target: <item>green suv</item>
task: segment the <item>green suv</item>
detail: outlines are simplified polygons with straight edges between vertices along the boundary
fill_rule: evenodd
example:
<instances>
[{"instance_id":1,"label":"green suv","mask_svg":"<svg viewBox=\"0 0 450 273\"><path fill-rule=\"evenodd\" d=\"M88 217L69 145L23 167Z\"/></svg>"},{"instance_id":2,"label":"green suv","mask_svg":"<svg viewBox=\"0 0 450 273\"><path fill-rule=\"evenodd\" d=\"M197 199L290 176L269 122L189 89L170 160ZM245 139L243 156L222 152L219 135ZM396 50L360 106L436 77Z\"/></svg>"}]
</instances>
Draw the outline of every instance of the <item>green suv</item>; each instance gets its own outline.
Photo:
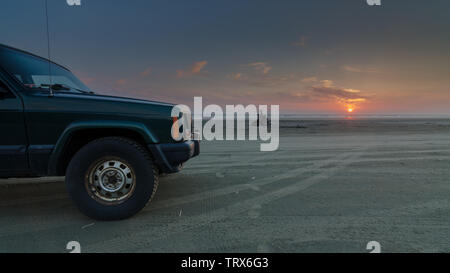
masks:
<instances>
[{"instance_id":1,"label":"green suv","mask_svg":"<svg viewBox=\"0 0 450 273\"><path fill-rule=\"evenodd\" d=\"M158 175L164 173L173 173L179 171L183 163L199 154L199 141L190 141L177 142L172 139L171 131L174 120L171 116L174 105L165 103L99 95L92 92L67 69L48 60L26 52L0 44L0 178L56 176L65 176L68 191L76 206L87 216L100 220L118 220L130 217L137 213L150 202L158 187Z\"/></svg>"}]
</instances>

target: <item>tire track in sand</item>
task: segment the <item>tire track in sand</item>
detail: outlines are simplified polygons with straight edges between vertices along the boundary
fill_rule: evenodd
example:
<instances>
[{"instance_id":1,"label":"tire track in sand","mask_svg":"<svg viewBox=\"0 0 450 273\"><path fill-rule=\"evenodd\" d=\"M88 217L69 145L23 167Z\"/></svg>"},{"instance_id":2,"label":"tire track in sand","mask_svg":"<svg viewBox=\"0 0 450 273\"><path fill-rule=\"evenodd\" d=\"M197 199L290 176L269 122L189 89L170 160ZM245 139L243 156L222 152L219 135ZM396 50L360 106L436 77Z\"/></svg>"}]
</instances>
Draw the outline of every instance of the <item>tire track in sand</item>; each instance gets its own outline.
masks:
<instances>
[{"instance_id":1,"label":"tire track in sand","mask_svg":"<svg viewBox=\"0 0 450 273\"><path fill-rule=\"evenodd\" d=\"M253 208L265 205L269 203L297 193L323 181L329 178L338 171L357 161L366 149L351 153L346 153L316 165L316 168L308 168L308 171L315 170L328 165L333 164L334 166L324 170L320 173L291 184L290 185L256 197L235 203L232 205L217 209L207 213L186 218L167 225L163 231L160 226L155 231L148 227L142 227L142 231L137 230L109 240L105 240L99 243L89 244L84 245L87 251L102 251L119 252L144 251L151 248L152 241L164 238L182 232L203 226L250 210ZM303 169L296 169L286 173L257 182L268 184L294 177L300 173L307 171ZM193 195L186 198L178 198L173 200L169 205L180 204L192 201L204 196L203 194ZM225 190L209 191L215 194L227 192L236 186L228 187ZM213 197L209 194L208 198ZM161 208L166 206L160 205Z\"/></svg>"}]
</instances>

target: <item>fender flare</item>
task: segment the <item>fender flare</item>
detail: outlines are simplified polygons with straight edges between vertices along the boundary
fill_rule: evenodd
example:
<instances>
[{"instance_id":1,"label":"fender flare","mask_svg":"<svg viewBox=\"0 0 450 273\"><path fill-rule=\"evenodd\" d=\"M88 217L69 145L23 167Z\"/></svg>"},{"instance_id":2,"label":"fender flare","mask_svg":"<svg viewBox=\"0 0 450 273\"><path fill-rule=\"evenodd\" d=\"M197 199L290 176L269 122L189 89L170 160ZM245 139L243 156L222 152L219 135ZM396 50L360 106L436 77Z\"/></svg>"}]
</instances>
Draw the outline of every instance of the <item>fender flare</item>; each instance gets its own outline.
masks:
<instances>
[{"instance_id":1,"label":"fender flare","mask_svg":"<svg viewBox=\"0 0 450 273\"><path fill-rule=\"evenodd\" d=\"M59 138L54 148L49 160L48 171L49 175L58 175L58 171L57 164L63 153L64 149L70 138L73 134L81 130L92 129L122 129L131 130L136 132L140 134L144 139L147 144L155 144L159 143L159 139L155 136L149 128L143 124L138 122L124 121L96 120L91 121L78 121L74 122L67 126Z\"/></svg>"}]
</instances>

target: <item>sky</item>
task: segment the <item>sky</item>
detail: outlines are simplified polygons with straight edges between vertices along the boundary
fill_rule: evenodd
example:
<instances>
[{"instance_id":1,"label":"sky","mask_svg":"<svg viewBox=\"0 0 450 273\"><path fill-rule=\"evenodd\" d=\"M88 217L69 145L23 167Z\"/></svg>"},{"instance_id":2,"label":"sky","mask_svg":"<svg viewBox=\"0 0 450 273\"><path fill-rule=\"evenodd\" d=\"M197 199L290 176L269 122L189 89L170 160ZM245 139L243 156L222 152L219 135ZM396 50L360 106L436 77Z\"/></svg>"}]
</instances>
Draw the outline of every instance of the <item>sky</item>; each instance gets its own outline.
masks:
<instances>
[{"instance_id":1,"label":"sky","mask_svg":"<svg viewBox=\"0 0 450 273\"><path fill-rule=\"evenodd\" d=\"M354 108L355 113L388 114L450 114L450 0L381 0L382 6L369 6L365 0L213 0L81 0L81 6L69 6L65 0L48 0L50 44L52 60L69 68L93 90L103 94L140 98L192 105L194 96L202 96L205 104L278 104L282 113L305 114L339 114ZM0 43L16 47L43 56L47 56L45 0L2 0L1 7Z\"/></svg>"}]
</instances>

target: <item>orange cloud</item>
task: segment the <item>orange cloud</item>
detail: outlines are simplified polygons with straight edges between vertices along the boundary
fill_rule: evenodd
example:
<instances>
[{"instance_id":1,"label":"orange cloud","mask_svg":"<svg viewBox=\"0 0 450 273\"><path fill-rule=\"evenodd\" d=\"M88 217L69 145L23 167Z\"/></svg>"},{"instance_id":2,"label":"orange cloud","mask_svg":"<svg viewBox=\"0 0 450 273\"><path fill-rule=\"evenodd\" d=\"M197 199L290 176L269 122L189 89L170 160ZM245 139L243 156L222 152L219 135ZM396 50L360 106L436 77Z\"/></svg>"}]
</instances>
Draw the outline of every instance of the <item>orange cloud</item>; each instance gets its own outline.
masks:
<instances>
[{"instance_id":1,"label":"orange cloud","mask_svg":"<svg viewBox=\"0 0 450 273\"><path fill-rule=\"evenodd\" d=\"M317 77L306 77L308 78L303 78L301 81L304 83L308 83L315 82L317 81Z\"/></svg>"},{"instance_id":2,"label":"orange cloud","mask_svg":"<svg viewBox=\"0 0 450 273\"><path fill-rule=\"evenodd\" d=\"M264 62L256 62L248 64L248 66L252 67L257 70L261 72L265 75L269 73L272 69L273 68L266 63Z\"/></svg>"},{"instance_id":3,"label":"orange cloud","mask_svg":"<svg viewBox=\"0 0 450 273\"><path fill-rule=\"evenodd\" d=\"M335 87L333 82L328 80L323 80L320 85L312 86L309 93L309 96L319 99L326 100L334 100L340 103L347 104L363 103L367 101L368 97L361 94L360 90L345 88Z\"/></svg>"},{"instance_id":4,"label":"orange cloud","mask_svg":"<svg viewBox=\"0 0 450 273\"><path fill-rule=\"evenodd\" d=\"M334 82L330 80L323 80L320 82L323 87L332 87L334 84Z\"/></svg>"},{"instance_id":5,"label":"orange cloud","mask_svg":"<svg viewBox=\"0 0 450 273\"><path fill-rule=\"evenodd\" d=\"M232 73L227 76L230 79L236 80L240 80L244 79L244 74L240 73Z\"/></svg>"},{"instance_id":6,"label":"orange cloud","mask_svg":"<svg viewBox=\"0 0 450 273\"><path fill-rule=\"evenodd\" d=\"M342 69L348 72L361 73L380 73L380 71L376 69L372 68L365 68L350 66L343 66Z\"/></svg>"},{"instance_id":7,"label":"orange cloud","mask_svg":"<svg viewBox=\"0 0 450 273\"><path fill-rule=\"evenodd\" d=\"M198 61L200 62L195 62L189 69L185 70L177 70L177 77L181 78L182 77L189 76L198 75L202 73L204 68L208 63L207 61Z\"/></svg>"},{"instance_id":8,"label":"orange cloud","mask_svg":"<svg viewBox=\"0 0 450 273\"><path fill-rule=\"evenodd\" d=\"M142 72L141 71L141 76L145 76L143 77L150 75L152 73L153 69L151 68L147 68L147 69Z\"/></svg>"},{"instance_id":9,"label":"orange cloud","mask_svg":"<svg viewBox=\"0 0 450 273\"><path fill-rule=\"evenodd\" d=\"M302 47L306 46L308 38L305 36L301 36L299 40L298 41L293 43L293 46Z\"/></svg>"},{"instance_id":10,"label":"orange cloud","mask_svg":"<svg viewBox=\"0 0 450 273\"><path fill-rule=\"evenodd\" d=\"M124 85L128 82L127 81L126 79L120 79L116 81L116 84L120 86Z\"/></svg>"},{"instance_id":11,"label":"orange cloud","mask_svg":"<svg viewBox=\"0 0 450 273\"><path fill-rule=\"evenodd\" d=\"M277 92L277 98L284 100L289 102L287 103L306 103L312 105L329 105L330 107L337 104L350 105L353 107L357 107L359 104L370 102L371 96L364 94L360 90L347 88L336 87L332 81L328 80L322 80L319 84L311 86L307 90L303 91L289 92Z\"/></svg>"}]
</instances>

